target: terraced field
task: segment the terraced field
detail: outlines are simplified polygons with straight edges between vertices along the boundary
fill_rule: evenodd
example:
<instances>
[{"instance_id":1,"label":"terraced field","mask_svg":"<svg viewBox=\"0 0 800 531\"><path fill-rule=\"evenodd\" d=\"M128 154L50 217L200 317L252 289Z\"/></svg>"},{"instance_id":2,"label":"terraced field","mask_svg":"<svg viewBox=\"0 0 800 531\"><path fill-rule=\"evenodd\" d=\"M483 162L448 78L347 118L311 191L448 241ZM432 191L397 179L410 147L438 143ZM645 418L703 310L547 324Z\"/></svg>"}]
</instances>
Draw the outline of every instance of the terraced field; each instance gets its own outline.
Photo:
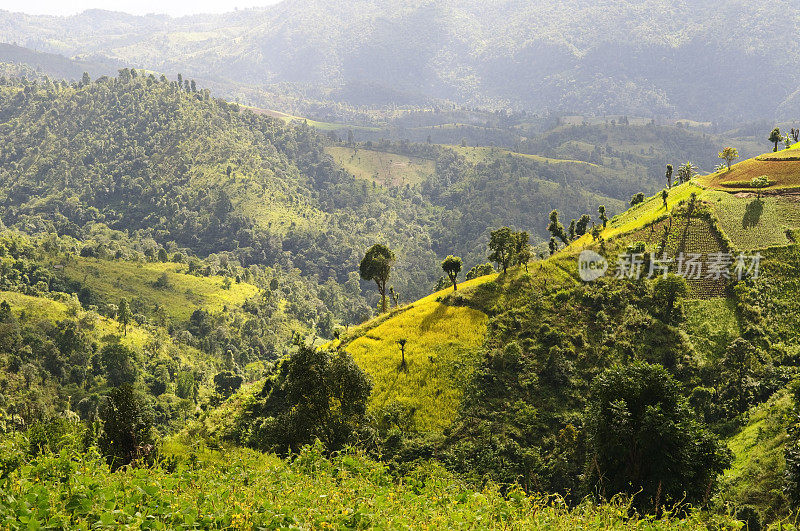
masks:
<instances>
[{"instance_id":1,"label":"terraced field","mask_svg":"<svg viewBox=\"0 0 800 531\"><path fill-rule=\"evenodd\" d=\"M403 186L407 184L414 185L423 181L435 173L435 161L426 159L367 149L336 146L328 146L324 150L333 157L336 162L355 177L388 186Z\"/></svg>"},{"instance_id":2,"label":"terraced field","mask_svg":"<svg viewBox=\"0 0 800 531\"><path fill-rule=\"evenodd\" d=\"M700 182L709 187L735 192L755 192L750 183L753 178L761 176L767 176L771 185L765 189L768 193L772 191L777 192L789 192L800 191L800 150L792 148L775 153L772 153L746 160L732 166L730 171L723 171L699 178Z\"/></svg>"},{"instance_id":3,"label":"terraced field","mask_svg":"<svg viewBox=\"0 0 800 531\"><path fill-rule=\"evenodd\" d=\"M744 251L792 244L793 240L791 234L793 230L800 229L800 202L792 197L765 197L760 199L752 197L739 197L725 192L709 191L703 196L712 206L722 229L737 249Z\"/></svg>"},{"instance_id":4,"label":"terraced field","mask_svg":"<svg viewBox=\"0 0 800 531\"><path fill-rule=\"evenodd\" d=\"M673 220L663 220L629 235L626 239L632 242L643 241L653 248L666 238L665 252L668 258L675 259L683 252L685 256L694 253L701 255L698 259L703 269L696 275L690 274L685 270L677 273L685 273L691 296L698 298L724 297L728 282L725 278L713 278L708 271L710 265L714 260L714 254L726 252L726 247L722 238L709 220L701 217L674 216Z\"/></svg>"}]
</instances>

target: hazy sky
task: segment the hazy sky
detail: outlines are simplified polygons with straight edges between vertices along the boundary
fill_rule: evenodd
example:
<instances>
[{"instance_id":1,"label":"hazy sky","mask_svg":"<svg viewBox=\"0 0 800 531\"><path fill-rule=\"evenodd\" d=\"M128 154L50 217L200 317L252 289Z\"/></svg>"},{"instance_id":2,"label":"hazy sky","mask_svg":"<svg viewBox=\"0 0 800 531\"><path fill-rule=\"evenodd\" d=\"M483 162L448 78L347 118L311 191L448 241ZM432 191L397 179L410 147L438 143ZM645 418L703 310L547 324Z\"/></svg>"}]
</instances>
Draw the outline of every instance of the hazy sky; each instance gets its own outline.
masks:
<instances>
[{"instance_id":1,"label":"hazy sky","mask_svg":"<svg viewBox=\"0 0 800 531\"><path fill-rule=\"evenodd\" d=\"M232 11L236 8L247 8L275 4L280 0L235 0L231 1L219 0L0 0L0 9L9 11L33 14L70 15L78 13L87 9L96 8L118 11L141 15L151 13L164 13L174 16L202 13L216 13Z\"/></svg>"}]
</instances>

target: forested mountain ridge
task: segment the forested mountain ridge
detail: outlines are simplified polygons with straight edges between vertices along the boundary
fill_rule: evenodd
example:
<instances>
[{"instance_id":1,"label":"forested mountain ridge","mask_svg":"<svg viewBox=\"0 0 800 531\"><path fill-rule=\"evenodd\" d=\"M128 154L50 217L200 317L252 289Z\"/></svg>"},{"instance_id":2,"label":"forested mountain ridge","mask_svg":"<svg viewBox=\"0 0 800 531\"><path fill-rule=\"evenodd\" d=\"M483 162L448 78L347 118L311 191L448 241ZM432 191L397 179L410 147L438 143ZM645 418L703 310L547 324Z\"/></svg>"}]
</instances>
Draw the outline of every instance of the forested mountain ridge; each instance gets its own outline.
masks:
<instances>
[{"instance_id":1,"label":"forested mountain ridge","mask_svg":"<svg viewBox=\"0 0 800 531\"><path fill-rule=\"evenodd\" d=\"M793 89L798 56L780 37L797 33L800 15L792 2L751 3L737 0L688 2L618 0L597 6L580 2L501 2L491 3L411 0L387 5L371 0L343 3L320 0L292 0L264 9L174 19L162 16L139 17L96 10L65 18L2 13L0 26L7 41L40 50L74 56L120 60L130 65L169 72L180 71L211 83L230 96L248 93L257 100L253 86L268 87L267 92L290 99L302 98L359 105L415 104L447 99L461 104L603 114L619 113L721 120L793 117L799 106ZM259 103L279 101L267 95Z\"/></svg>"},{"instance_id":2,"label":"forested mountain ridge","mask_svg":"<svg viewBox=\"0 0 800 531\"><path fill-rule=\"evenodd\" d=\"M178 250L201 257L221 253L244 266L255 264L299 269L305 277L344 283L357 268L360 252L381 238L398 250L398 273L392 285L402 296L411 299L426 294L438 276L438 260L451 253L463 254L472 265L482 261L482 249L489 229L503 219L531 230L535 243L546 240L542 226L553 207L576 217L604 203L614 213L633 188L654 186L636 175L624 179L598 165L502 155L474 158L455 149L429 145L380 143L371 148L410 153L427 159L433 170L419 181L378 185L345 172L325 151L330 140L304 124L288 124L212 97L190 80L169 81L123 69L120 76L70 84L45 79L25 81L8 78L0 91L0 194L3 223L30 233L52 230L84 241L98 223L152 240L172 253ZM355 164L371 152L368 144L345 145L347 158Z\"/></svg>"},{"instance_id":3,"label":"forested mountain ridge","mask_svg":"<svg viewBox=\"0 0 800 531\"><path fill-rule=\"evenodd\" d=\"M305 274L345 281L355 266L354 248L365 246L379 229L391 234L414 229L417 219L426 221L425 207L381 190L369 190L336 167L323 152L318 134L306 127L293 127L216 99L190 85L139 77L126 70L121 78L104 78L77 88L59 83L8 85L2 90L4 221L7 225L23 224L29 219L48 219L59 233L82 237L85 226L100 223L152 237L162 245L188 249L201 256L225 251L245 265L253 263L301 267ZM406 238L412 254L428 252L416 238ZM343 247L337 244L355 237L363 242ZM376 225L368 228L360 220L374 218ZM392 211L397 217L378 214L382 211ZM330 238L320 238L324 229ZM324 259L325 252L336 258Z\"/></svg>"}]
</instances>

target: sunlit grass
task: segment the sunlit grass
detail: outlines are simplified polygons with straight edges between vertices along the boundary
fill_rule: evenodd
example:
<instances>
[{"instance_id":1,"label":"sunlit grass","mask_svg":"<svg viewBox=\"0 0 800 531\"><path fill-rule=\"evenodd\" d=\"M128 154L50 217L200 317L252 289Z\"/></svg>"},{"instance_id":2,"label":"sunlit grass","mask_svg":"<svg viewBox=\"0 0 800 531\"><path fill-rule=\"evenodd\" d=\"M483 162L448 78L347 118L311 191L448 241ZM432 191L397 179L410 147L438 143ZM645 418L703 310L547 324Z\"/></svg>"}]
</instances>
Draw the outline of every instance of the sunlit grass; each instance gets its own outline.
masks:
<instances>
[{"instance_id":1,"label":"sunlit grass","mask_svg":"<svg viewBox=\"0 0 800 531\"><path fill-rule=\"evenodd\" d=\"M240 305L258 292L257 288L250 284L232 281L228 290L223 287L225 279L220 276L203 277L187 274L188 265L175 263L143 262L131 262L78 257L68 262L64 269L64 274L99 294L104 300L117 304L122 298L143 300L150 306L161 305L171 320L178 321L188 320L194 310L200 308L210 311L220 311L225 307L232 308ZM155 283L163 274L167 275L168 287L156 287Z\"/></svg>"},{"instance_id":2,"label":"sunlit grass","mask_svg":"<svg viewBox=\"0 0 800 531\"><path fill-rule=\"evenodd\" d=\"M415 185L432 176L435 172L435 161L431 160L368 149L360 147L356 149L351 147L335 146L329 146L325 148L326 153L330 154L339 165L357 178L392 186L401 186L406 184Z\"/></svg>"},{"instance_id":3,"label":"sunlit grass","mask_svg":"<svg viewBox=\"0 0 800 531\"><path fill-rule=\"evenodd\" d=\"M454 290L447 288L394 311L389 315L380 316L348 332L342 340L331 342L325 348L336 348L342 346L372 378L374 386L370 401L373 410L393 405L398 405L415 411L414 422L417 428L423 430L438 430L450 424L454 417L462 395L463 388L479 361L479 350L484 340L488 318L483 312L466 306L450 306L439 301ZM468 297L472 289L495 279L498 275L488 275L459 284L459 293ZM406 339L405 352L406 367L401 367L402 355L397 341Z\"/></svg>"}]
</instances>

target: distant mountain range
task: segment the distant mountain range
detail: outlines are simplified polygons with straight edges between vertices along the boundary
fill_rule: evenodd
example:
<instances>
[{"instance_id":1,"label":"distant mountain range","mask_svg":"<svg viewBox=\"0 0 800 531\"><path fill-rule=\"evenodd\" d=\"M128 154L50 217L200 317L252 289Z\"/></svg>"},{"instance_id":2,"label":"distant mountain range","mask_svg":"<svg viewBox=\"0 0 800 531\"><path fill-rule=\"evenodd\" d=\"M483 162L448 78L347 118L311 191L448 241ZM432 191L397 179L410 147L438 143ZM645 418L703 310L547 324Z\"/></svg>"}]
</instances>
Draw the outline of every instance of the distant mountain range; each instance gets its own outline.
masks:
<instances>
[{"instance_id":1,"label":"distant mountain range","mask_svg":"<svg viewBox=\"0 0 800 531\"><path fill-rule=\"evenodd\" d=\"M800 54L793 42L800 33L800 5L788 0L769 2L723 1L611 0L600 3L571 0L506 0L495 2L436 0L375 1L286 0L270 8L176 18L160 15L136 16L94 9L71 17L34 16L0 11L0 34L3 40L36 50L106 65L118 64L199 78L222 93L253 98L252 86L282 94L355 105L418 105L444 100L464 105L517 108L537 112L549 111L606 114L625 113L651 117L686 117L714 121L793 118L800 115Z\"/></svg>"}]
</instances>

